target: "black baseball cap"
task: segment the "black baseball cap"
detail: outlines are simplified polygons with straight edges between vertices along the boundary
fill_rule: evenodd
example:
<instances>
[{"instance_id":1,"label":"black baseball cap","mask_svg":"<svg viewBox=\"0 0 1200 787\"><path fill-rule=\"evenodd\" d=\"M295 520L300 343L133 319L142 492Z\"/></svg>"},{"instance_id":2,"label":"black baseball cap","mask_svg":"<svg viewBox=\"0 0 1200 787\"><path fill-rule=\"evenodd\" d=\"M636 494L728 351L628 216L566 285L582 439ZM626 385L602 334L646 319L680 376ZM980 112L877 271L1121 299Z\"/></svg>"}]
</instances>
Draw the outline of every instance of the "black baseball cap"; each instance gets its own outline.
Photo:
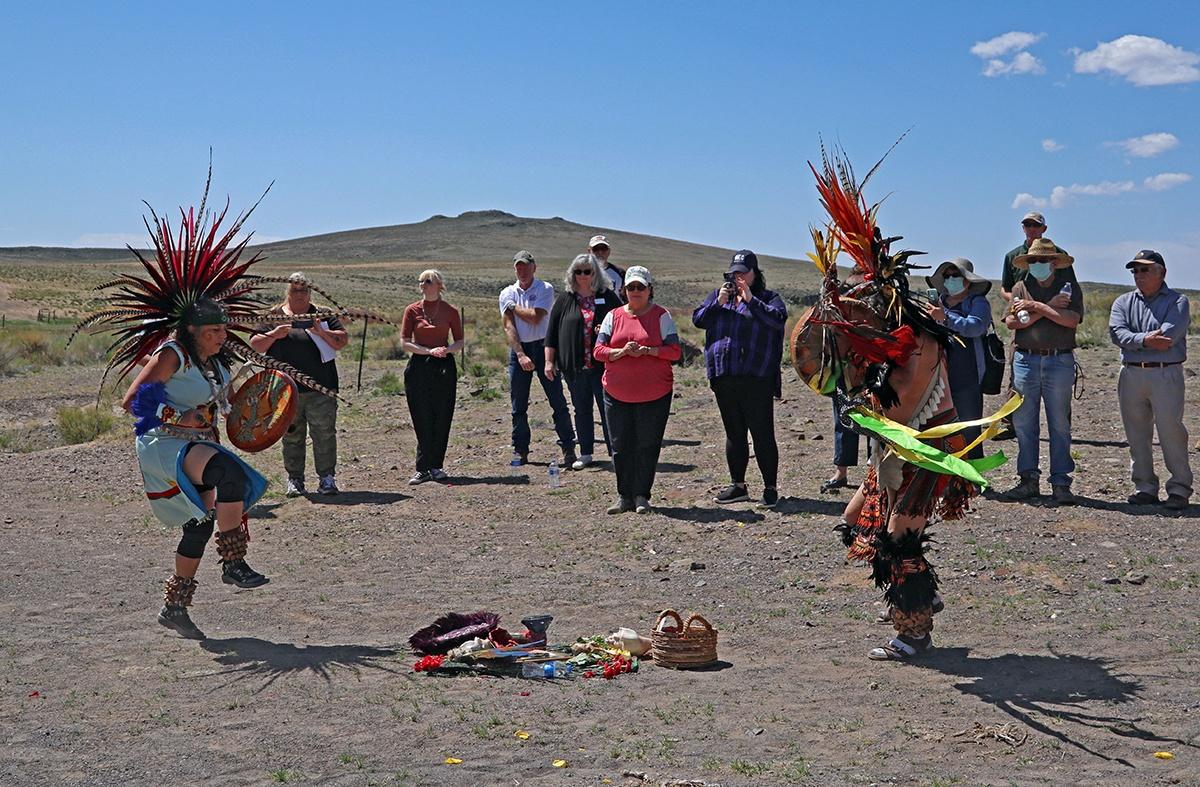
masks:
<instances>
[{"instance_id":1,"label":"black baseball cap","mask_svg":"<svg viewBox=\"0 0 1200 787\"><path fill-rule=\"evenodd\" d=\"M1134 259L1126 264L1126 269L1131 269L1140 264L1147 263L1154 263L1166 268L1164 259L1161 254L1153 250L1141 250L1135 255Z\"/></svg>"},{"instance_id":2,"label":"black baseball cap","mask_svg":"<svg viewBox=\"0 0 1200 787\"><path fill-rule=\"evenodd\" d=\"M728 269L728 273L742 273L759 269L759 264L756 255L751 250L740 250L734 254Z\"/></svg>"}]
</instances>

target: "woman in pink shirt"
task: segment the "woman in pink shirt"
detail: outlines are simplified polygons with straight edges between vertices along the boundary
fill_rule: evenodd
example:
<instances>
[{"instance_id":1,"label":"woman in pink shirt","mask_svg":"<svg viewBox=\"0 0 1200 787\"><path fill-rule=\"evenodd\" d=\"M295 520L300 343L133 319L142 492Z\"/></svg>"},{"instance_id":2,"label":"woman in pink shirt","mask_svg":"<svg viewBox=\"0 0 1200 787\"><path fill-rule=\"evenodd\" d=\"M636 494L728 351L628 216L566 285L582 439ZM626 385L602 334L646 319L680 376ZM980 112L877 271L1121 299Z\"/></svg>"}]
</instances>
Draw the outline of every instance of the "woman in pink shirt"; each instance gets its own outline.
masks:
<instances>
[{"instance_id":1,"label":"woman in pink shirt","mask_svg":"<svg viewBox=\"0 0 1200 787\"><path fill-rule=\"evenodd\" d=\"M673 382L672 362L680 358L681 350L675 324L669 312L653 302L653 278L644 266L632 266L626 271L622 293L628 303L606 315L598 333L593 357L606 365L603 376L604 400L619 498L608 510L609 515L628 512L647 513L650 509L649 500L672 398Z\"/></svg>"}]
</instances>

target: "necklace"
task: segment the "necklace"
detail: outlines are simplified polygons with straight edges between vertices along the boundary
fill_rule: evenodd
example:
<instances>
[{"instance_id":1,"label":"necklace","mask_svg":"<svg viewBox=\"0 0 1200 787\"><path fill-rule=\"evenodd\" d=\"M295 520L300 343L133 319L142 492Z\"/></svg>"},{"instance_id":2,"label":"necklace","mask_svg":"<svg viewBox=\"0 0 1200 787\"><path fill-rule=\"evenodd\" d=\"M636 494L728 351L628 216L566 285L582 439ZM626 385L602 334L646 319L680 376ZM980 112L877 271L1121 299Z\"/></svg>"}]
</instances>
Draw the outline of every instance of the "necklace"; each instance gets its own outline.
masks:
<instances>
[{"instance_id":1,"label":"necklace","mask_svg":"<svg viewBox=\"0 0 1200 787\"><path fill-rule=\"evenodd\" d=\"M442 302L440 298L435 301L422 300L422 314L426 321L431 325L436 325L436 318L439 317L442 309ZM430 303L436 303L437 307L434 312L434 314L431 318L428 307Z\"/></svg>"}]
</instances>

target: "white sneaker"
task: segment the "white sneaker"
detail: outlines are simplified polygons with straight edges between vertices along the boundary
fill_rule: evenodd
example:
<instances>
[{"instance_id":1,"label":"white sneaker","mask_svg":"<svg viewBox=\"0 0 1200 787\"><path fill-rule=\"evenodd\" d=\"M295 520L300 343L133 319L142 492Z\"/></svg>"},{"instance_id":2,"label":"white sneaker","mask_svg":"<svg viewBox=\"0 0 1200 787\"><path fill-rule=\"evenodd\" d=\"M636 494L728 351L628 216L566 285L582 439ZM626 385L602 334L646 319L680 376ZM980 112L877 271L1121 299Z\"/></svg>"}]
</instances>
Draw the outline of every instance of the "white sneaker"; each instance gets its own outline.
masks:
<instances>
[{"instance_id":1,"label":"white sneaker","mask_svg":"<svg viewBox=\"0 0 1200 787\"><path fill-rule=\"evenodd\" d=\"M286 497L291 498L302 496L306 492L303 479L295 478L289 478L287 484Z\"/></svg>"},{"instance_id":2,"label":"white sneaker","mask_svg":"<svg viewBox=\"0 0 1200 787\"><path fill-rule=\"evenodd\" d=\"M581 470L591 465L593 461L593 456L589 454L583 454L576 461L572 463L571 468L576 471Z\"/></svg>"}]
</instances>

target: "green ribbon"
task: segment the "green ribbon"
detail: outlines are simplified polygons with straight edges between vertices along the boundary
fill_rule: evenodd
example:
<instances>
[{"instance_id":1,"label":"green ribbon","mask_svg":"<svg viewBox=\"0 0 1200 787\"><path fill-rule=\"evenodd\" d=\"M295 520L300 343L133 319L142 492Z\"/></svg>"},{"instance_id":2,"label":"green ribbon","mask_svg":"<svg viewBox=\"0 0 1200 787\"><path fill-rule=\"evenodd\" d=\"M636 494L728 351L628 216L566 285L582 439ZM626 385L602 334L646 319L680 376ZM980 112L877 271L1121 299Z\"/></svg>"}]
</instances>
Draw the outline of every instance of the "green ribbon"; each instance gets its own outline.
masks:
<instances>
[{"instance_id":1,"label":"green ribbon","mask_svg":"<svg viewBox=\"0 0 1200 787\"><path fill-rule=\"evenodd\" d=\"M913 437L896 424L856 410L852 410L847 414L860 427L873 433L890 446L901 459L929 471L961 477L987 490L989 484L981 474L996 468L1008 460L1002 451L976 460L967 460L956 457Z\"/></svg>"}]
</instances>

